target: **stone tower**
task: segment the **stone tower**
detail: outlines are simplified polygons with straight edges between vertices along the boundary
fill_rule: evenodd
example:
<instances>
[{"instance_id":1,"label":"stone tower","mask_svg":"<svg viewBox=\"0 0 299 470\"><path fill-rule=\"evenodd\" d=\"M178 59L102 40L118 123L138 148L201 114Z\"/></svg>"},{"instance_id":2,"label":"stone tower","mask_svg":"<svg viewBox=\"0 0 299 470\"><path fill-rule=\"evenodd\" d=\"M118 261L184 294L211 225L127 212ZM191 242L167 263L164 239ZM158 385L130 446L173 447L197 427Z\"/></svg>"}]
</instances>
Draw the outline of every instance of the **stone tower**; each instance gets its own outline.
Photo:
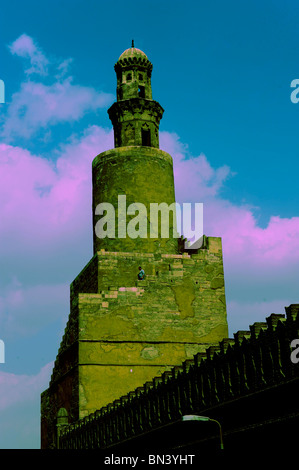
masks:
<instances>
[{"instance_id":1,"label":"stone tower","mask_svg":"<svg viewBox=\"0 0 299 470\"><path fill-rule=\"evenodd\" d=\"M72 283L70 289L70 314L56 359L48 389L41 394L41 432L42 448L55 447L58 423L61 416L71 423L101 408L196 354L227 336L227 325L221 238L204 237L204 243L198 251L185 250L176 235L175 216L160 217L157 231L152 234L148 215L151 203L171 205L175 203L172 156L159 149L159 125L163 110L159 103L152 99L151 79L152 65L145 54L133 45L119 57L115 67L117 78L117 100L108 111L114 130L115 148L102 153L95 158L92 165L93 191L94 256ZM97 228L104 213L99 207L105 208L107 203L115 208L114 236L103 237ZM126 229L136 216L136 203L142 203L148 212L140 215L139 223L146 231L137 237L128 236ZM138 266L142 266L146 274L145 280L137 280ZM163 230L164 224L169 227L169 236L165 238Z\"/></svg>"},{"instance_id":2,"label":"stone tower","mask_svg":"<svg viewBox=\"0 0 299 470\"><path fill-rule=\"evenodd\" d=\"M115 252L170 253L178 253L178 238L174 238L174 232L177 233L173 221L172 213L163 223L169 224L169 238L161 237L162 224L159 224L157 236L149 237L151 228L149 220L150 210L150 204L159 204L164 203L170 205L175 203L175 197L172 159L170 155L159 149L159 125L164 111L160 104L152 99L151 78L152 64L141 50L131 47L122 54L115 65L115 69L117 77L117 100L108 111L114 130L115 148L102 153L93 160L93 215L95 228L98 217L96 213L96 208L99 203L111 203L116 210L115 238L99 238L94 229L94 253L102 249ZM146 209L145 221L147 228L147 237L132 238L126 235L119 212L123 195L126 199L126 206L137 203L143 204ZM130 214L127 218L127 224L130 224Z\"/></svg>"}]
</instances>

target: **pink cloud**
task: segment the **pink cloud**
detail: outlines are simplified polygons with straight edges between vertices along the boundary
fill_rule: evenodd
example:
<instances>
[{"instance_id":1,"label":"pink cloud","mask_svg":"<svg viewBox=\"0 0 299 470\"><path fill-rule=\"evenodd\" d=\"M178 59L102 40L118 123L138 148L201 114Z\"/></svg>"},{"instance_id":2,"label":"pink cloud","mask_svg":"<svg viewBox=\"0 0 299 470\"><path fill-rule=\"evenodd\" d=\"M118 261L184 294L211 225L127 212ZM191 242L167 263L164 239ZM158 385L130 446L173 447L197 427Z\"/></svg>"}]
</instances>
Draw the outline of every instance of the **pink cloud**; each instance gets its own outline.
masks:
<instances>
[{"instance_id":1,"label":"pink cloud","mask_svg":"<svg viewBox=\"0 0 299 470\"><path fill-rule=\"evenodd\" d=\"M56 164L39 156L35 155L24 149L0 143L0 218L1 222L0 233L3 242L0 250L22 251L29 246L42 247L49 243L53 246L58 242L64 243L68 237L74 240L86 230L90 229L89 222L91 215L91 163L93 158L102 151L112 146L113 137L112 133L93 125L79 138L73 137L69 143L62 146L56 152Z\"/></svg>"},{"instance_id":2,"label":"pink cloud","mask_svg":"<svg viewBox=\"0 0 299 470\"><path fill-rule=\"evenodd\" d=\"M207 229L211 235L218 233L222 238L226 255L229 256L230 262L239 263L242 258L244 267L263 267L268 266L269 270L272 266L291 265L299 262L299 217L285 218L277 216L272 216L266 228L259 227L251 209L245 206L236 206L226 201L222 201L220 198L207 204Z\"/></svg>"},{"instance_id":3,"label":"pink cloud","mask_svg":"<svg viewBox=\"0 0 299 470\"><path fill-rule=\"evenodd\" d=\"M259 227L251 207L246 205L237 205L223 199L220 192L224 184L228 184L228 179L235 175L228 166L223 166L214 170L205 155L193 156L188 154L188 147L180 142L179 137L175 134L163 132L160 139L162 148L173 156L176 193L177 201L181 203L189 201L204 203L204 231L206 235L222 237L225 256L229 263L239 265L240 270L258 268L269 270L274 266L285 266L298 263L299 259L299 217L283 218L277 216L272 216L266 228Z\"/></svg>"},{"instance_id":4,"label":"pink cloud","mask_svg":"<svg viewBox=\"0 0 299 470\"><path fill-rule=\"evenodd\" d=\"M192 201L195 202L202 202L203 198L216 196L226 180L233 175L229 167L226 165L216 169L212 168L205 155L201 154L195 158L189 155L188 150L188 146L181 142L178 135L174 133L160 132L160 148L168 152L173 157L174 163L174 170L176 198L181 201L183 197L184 202Z\"/></svg>"}]
</instances>

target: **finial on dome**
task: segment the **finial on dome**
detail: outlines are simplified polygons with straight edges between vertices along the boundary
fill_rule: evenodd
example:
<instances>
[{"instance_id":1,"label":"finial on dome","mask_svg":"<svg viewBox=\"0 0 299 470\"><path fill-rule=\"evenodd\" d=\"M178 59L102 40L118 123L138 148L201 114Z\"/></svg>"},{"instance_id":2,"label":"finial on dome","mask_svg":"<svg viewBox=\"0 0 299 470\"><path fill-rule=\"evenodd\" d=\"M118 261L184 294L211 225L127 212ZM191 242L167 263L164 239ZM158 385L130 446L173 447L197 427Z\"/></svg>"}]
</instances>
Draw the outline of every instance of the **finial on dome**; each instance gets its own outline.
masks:
<instances>
[{"instance_id":1,"label":"finial on dome","mask_svg":"<svg viewBox=\"0 0 299 470\"><path fill-rule=\"evenodd\" d=\"M132 46L130 47L134 48L134 40L132 40Z\"/></svg>"}]
</instances>

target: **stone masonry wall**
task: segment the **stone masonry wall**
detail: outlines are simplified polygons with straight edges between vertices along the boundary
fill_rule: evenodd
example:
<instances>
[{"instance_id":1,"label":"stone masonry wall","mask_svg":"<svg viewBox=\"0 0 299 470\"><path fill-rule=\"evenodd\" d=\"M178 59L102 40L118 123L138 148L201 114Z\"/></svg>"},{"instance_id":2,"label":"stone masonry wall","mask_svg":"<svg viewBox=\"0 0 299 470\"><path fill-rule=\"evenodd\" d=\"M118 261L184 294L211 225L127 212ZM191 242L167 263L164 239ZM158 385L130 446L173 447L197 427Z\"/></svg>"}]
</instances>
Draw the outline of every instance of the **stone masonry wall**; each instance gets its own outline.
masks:
<instances>
[{"instance_id":1,"label":"stone masonry wall","mask_svg":"<svg viewBox=\"0 0 299 470\"><path fill-rule=\"evenodd\" d=\"M143 253L98 252L71 284L71 311L55 364L47 396L48 409L55 408L51 415L58 413L57 404L66 409L71 420L81 418L102 407L176 365L215 344L228 335L227 326L221 239L208 237L206 247L193 254L184 253L176 255ZM138 282L137 277L139 264L145 269L146 279ZM69 380L70 376L78 378L78 383ZM76 398L72 390L76 390Z\"/></svg>"}]
</instances>

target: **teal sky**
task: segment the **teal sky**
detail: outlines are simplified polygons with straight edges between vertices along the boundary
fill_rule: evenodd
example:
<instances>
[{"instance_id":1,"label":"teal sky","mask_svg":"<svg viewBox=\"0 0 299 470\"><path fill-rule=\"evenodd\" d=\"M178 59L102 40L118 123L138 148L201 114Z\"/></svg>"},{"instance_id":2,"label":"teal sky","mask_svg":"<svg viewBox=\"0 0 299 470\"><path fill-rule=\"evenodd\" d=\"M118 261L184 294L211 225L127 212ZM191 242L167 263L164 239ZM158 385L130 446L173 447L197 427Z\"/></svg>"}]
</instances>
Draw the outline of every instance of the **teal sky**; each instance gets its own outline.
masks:
<instances>
[{"instance_id":1,"label":"teal sky","mask_svg":"<svg viewBox=\"0 0 299 470\"><path fill-rule=\"evenodd\" d=\"M299 77L299 4L295 1L189 1L166 0L142 2L128 1L55 0L33 1L10 0L2 3L0 14L0 77L5 83L5 103L0 105L0 338L5 342L6 360L0 367L0 448L26 448L39 446L39 394L47 386L69 311L69 285L92 256L91 195L91 161L99 153L114 145L107 110L116 97L115 63L134 38L136 47L144 51L153 64L152 84L153 98L161 104L165 111L160 127L160 146L173 155L177 198L181 202L204 202L204 231L207 235L221 236L223 241L227 304L230 335L273 313L284 313L283 306L298 302L299 230L298 178L299 168L299 105L291 102L291 82Z\"/></svg>"}]
</instances>

